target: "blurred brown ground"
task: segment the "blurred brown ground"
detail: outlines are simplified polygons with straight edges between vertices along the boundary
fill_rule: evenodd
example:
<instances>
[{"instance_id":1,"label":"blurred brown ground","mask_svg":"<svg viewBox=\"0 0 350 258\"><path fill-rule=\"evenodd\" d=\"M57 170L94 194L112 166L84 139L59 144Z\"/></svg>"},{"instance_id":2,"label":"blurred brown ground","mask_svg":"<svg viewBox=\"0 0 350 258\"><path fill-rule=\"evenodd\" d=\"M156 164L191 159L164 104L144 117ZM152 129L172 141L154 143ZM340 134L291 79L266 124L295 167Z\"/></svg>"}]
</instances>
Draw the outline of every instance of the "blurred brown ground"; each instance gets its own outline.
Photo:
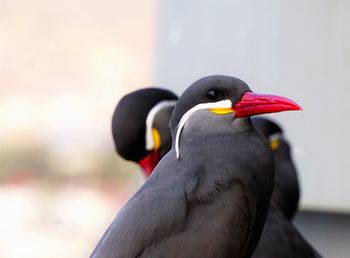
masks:
<instances>
[{"instance_id":1,"label":"blurred brown ground","mask_svg":"<svg viewBox=\"0 0 350 258\"><path fill-rule=\"evenodd\" d=\"M137 167L118 158L114 152L110 128L111 115L118 100L125 93L140 87L149 85L152 80L153 35L155 6L154 1L86 1L0 0L0 175L0 257L13 258L21 257L36 258L47 257L71 258L88 257L97 241L118 210L143 181Z\"/></svg>"}]
</instances>

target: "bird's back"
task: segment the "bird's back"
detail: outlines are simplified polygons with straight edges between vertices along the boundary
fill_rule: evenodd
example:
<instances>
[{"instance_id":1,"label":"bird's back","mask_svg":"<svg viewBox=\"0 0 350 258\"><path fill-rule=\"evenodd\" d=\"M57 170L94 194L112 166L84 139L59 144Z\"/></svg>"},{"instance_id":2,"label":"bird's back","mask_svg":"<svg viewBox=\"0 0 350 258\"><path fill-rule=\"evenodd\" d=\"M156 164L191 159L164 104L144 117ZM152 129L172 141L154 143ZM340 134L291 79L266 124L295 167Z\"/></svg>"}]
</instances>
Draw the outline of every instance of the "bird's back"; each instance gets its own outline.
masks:
<instances>
[{"instance_id":1,"label":"bird's back","mask_svg":"<svg viewBox=\"0 0 350 258\"><path fill-rule=\"evenodd\" d=\"M287 218L291 220L294 216L298 208L299 201L300 195L300 190L297 172L290 152L290 147L288 142L283 137L279 141L279 148L274 151L275 163L275 177L274 188L272 198L272 202L285 214Z\"/></svg>"},{"instance_id":2,"label":"bird's back","mask_svg":"<svg viewBox=\"0 0 350 258\"><path fill-rule=\"evenodd\" d=\"M270 207L267 219L262 236L258 245L252 257L253 258L320 258L322 257L302 236L295 227L285 216L279 209L272 205Z\"/></svg>"},{"instance_id":3,"label":"bird's back","mask_svg":"<svg viewBox=\"0 0 350 258\"><path fill-rule=\"evenodd\" d=\"M261 200L253 197L259 187L253 176L255 164L243 164L236 160L231 164L228 158L224 160L215 159L204 167L201 160L210 157L210 149L206 157L194 157L185 161L186 152L184 148L183 153L183 160L177 160L174 150L170 151L160 162L151 176L120 212L96 248L92 256L94 258L149 257L179 257L183 258L190 257L214 258L219 257L246 257L254 247L261 230L257 224L262 225L267 211L263 208L269 200ZM246 177L238 178L230 178L230 174L245 166L246 171ZM257 134L251 139L253 143L263 140ZM214 138L206 140L208 145L218 140ZM261 152L265 152L268 147L264 143ZM223 154L230 151L228 147L227 151L222 147ZM268 160L273 159L270 154ZM236 140L231 144L237 144ZM272 173L272 162L270 168Z\"/></svg>"}]
</instances>

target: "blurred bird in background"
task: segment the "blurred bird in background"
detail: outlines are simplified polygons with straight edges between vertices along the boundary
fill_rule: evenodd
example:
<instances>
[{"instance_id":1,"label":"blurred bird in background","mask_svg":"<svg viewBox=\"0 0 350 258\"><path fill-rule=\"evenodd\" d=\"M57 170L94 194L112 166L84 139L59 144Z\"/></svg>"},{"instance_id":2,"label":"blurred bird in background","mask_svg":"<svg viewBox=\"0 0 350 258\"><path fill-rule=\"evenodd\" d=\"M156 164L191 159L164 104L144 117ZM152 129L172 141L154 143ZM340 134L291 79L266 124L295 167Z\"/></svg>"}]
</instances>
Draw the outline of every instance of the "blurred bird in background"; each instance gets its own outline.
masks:
<instances>
[{"instance_id":1,"label":"blurred bird in background","mask_svg":"<svg viewBox=\"0 0 350 258\"><path fill-rule=\"evenodd\" d=\"M268 217L265 224L264 230L259 243L252 257L257 258L297 257L306 258L321 257L315 249L307 242L290 221L297 212L300 193L300 188L297 174L291 154L291 148L287 140L281 127L275 122L265 117L253 117L252 121L256 129L266 137L274 154L275 164L275 170L274 187Z\"/></svg>"},{"instance_id":2,"label":"blurred bird in background","mask_svg":"<svg viewBox=\"0 0 350 258\"><path fill-rule=\"evenodd\" d=\"M141 167L146 177L150 176L151 172L163 156L168 152L171 147L171 136L169 128L169 122L171 114L176 103L177 97L175 94L167 90L158 88L147 88L132 92L122 98L116 107L112 119L112 133L116 151L124 159L138 163Z\"/></svg>"},{"instance_id":3,"label":"blurred bird in background","mask_svg":"<svg viewBox=\"0 0 350 258\"><path fill-rule=\"evenodd\" d=\"M297 211L300 197L300 186L296 169L292 158L291 147L288 141L285 137L284 132L280 126L275 122L265 117L253 117L252 121L256 129L264 135L268 140L273 151L275 160L275 171L274 188L272 197L272 201L285 215L288 219L292 219Z\"/></svg>"}]
</instances>

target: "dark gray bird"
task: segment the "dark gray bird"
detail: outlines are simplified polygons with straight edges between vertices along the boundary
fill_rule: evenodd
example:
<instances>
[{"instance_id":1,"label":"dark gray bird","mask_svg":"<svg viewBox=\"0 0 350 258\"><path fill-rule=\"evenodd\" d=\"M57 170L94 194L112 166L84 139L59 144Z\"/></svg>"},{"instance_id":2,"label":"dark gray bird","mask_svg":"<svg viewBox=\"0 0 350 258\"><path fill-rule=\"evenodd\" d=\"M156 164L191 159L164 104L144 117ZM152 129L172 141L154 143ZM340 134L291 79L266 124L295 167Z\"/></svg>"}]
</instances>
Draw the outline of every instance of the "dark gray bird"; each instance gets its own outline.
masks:
<instances>
[{"instance_id":1,"label":"dark gray bird","mask_svg":"<svg viewBox=\"0 0 350 258\"><path fill-rule=\"evenodd\" d=\"M252 121L256 129L264 135L268 139L274 155L275 165L275 174L274 187L267 219L264 228L260 241L252 257L255 258L295 258L318 258L322 256L307 242L290 221L294 216L298 206L299 196L299 184L297 174L291 155L290 147L288 142L284 137L282 129L274 122L266 118L258 117L254 117Z\"/></svg>"},{"instance_id":2,"label":"dark gray bird","mask_svg":"<svg viewBox=\"0 0 350 258\"><path fill-rule=\"evenodd\" d=\"M290 154L290 148L286 139L284 138L282 129L275 122L263 117L254 117L252 120L255 127L260 132L267 138L274 153L275 163L275 182L272 200L277 197L277 207L282 210L288 218L291 218L297 207L299 192L299 187L296 172ZM295 228L288 223L283 216L280 211L271 205L267 220L259 243L257 249L253 255L254 258L262 258L266 257L270 258L287 257L320 257L307 242L302 237ZM133 93L125 97L121 106L125 113L125 117L129 117L133 113L127 114L127 112L145 112L142 108L136 110L132 108L135 103L135 98ZM150 89L140 91L136 91L140 94L144 94L144 98L146 99L156 96L153 94L159 94L163 95L164 91ZM168 115L157 121L157 128L162 128L165 130L169 130L168 126L170 117L169 111ZM116 121L120 117L114 117L113 124L124 124ZM128 131L125 131L124 137L128 137ZM126 142L123 148L128 147ZM170 150L170 144L166 145ZM142 146L142 150L144 150L144 143ZM276 196L276 192L281 193ZM282 205L285 203L290 205ZM163 135L168 135L164 132Z\"/></svg>"},{"instance_id":3,"label":"dark gray bird","mask_svg":"<svg viewBox=\"0 0 350 258\"><path fill-rule=\"evenodd\" d=\"M173 140L172 148L159 163L150 177L122 209L112 223L96 247L91 257L97 258L138 257L216 257L231 257L242 258L250 257L259 240L266 217L272 191L274 167L272 154L266 139L255 131L248 116L258 114L301 109L296 104L285 98L268 95L260 95L252 93L247 85L237 78L225 76L209 76L196 81L183 93L175 107L171 120L171 128Z\"/></svg>"},{"instance_id":4,"label":"dark gray bird","mask_svg":"<svg viewBox=\"0 0 350 258\"><path fill-rule=\"evenodd\" d=\"M252 121L256 129L264 135L269 141L274 154L275 162L275 171L274 188L271 200L285 215L290 221L293 218L297 210L300 196L300 187L297 173L291 154L291 150L289 142L284 136L283 130L281 128L277 123L264 117L254 117Z\"/></svg>"},{"instance_id":5,"label":"dark gray bird","mask_svg":"<svg viewBox=\"0 0 350 258\"><path fill-rule=\"evenodd\" d=\"M279 209L272 204L269 209L268 215L261 238L257 247L252 257L253 258L321 258L322 257L303 237L294 226Z\"/></svg>"},{"instance_id":6,"label":"dark gray bird","mask_svg":"<svg viewBox=\"0 0 350 258\"><path fill-rule=\"evenodd\" d=\"M169 122L171 114L178 98L175 94L167 90L158 88L146 88L129 93L121 99L115 109L112 120L112 133L115 146L117 153L125 159L138 163L141 166L147 178L149 176L161 158L168 152L171 147L171 136L169 126Z\"/></svg>"}]
</instances>

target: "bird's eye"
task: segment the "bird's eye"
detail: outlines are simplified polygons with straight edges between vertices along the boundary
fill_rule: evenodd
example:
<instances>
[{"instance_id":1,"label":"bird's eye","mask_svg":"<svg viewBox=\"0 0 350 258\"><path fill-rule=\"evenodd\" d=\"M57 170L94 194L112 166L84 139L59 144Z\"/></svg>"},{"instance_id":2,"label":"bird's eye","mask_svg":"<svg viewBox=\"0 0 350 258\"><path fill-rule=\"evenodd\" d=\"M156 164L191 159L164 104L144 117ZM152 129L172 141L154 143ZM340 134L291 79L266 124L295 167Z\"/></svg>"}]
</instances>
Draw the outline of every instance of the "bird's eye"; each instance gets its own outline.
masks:
<instances>
[{"instance_id":1,"label":"bird's eye","mask_svg":"<svg viewBox=\"0 0 350 258\"><path fill-rule=\"evenodd\" d=\"M216 90L209 90L207 93L207 98L212 101L214 101L218 99L219 95L218 91Z\"/></svg>"}]
</instances>

